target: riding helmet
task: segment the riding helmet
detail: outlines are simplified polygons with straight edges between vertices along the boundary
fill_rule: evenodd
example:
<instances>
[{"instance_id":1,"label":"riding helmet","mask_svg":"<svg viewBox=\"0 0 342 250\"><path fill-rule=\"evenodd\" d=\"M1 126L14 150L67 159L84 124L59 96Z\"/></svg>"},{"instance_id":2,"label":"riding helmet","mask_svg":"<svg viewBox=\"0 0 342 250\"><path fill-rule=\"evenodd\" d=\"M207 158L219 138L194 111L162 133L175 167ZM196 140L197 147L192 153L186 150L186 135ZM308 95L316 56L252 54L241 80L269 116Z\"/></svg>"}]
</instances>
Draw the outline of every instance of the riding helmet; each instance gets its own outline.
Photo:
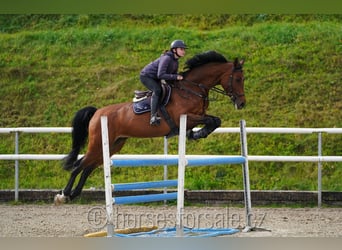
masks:
<instances>
[{"instance_id":1,"label":"riding helmet","mask_svg":"<svg viewBox=\"0 0 342 250\"><path fill-rule=\"evenodd\" d=\"M174 40L171 44L170 48L172 49L177 48L187 48L187 47L183 40Z\"/></svg>"}]
</instances>

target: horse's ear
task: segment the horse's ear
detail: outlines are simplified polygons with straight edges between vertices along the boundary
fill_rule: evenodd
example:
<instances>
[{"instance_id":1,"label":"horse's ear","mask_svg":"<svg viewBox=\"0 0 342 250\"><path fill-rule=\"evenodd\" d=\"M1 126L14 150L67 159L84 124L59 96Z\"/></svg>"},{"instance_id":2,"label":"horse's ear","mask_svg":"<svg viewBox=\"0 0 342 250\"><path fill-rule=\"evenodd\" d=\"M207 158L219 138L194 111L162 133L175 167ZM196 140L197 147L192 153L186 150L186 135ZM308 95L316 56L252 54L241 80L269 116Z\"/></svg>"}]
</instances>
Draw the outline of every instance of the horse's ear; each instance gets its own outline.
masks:
<instances>
[{"instance_id":1,"label":"horse's ear","mask_svg":"<svg viewBox=\"0 0 342 250\"><path fill-rule=\"evenodd\" d=\"M239 67L240 65L240 67L244 64L244 60L243 59L239 61L239 59L237 58L235 58L234 63L234 67Z\"/></svg>"},{"instance_id":2,"label":"horse's ear","mask_svg":"<svg viewBox=\"0 0 342 250\"><path fill-rule=\"evenodd\" d=\"M239 63L238 58L235 58L234 61L234 67L237 67Z\"/></svg>"}]
</instances>

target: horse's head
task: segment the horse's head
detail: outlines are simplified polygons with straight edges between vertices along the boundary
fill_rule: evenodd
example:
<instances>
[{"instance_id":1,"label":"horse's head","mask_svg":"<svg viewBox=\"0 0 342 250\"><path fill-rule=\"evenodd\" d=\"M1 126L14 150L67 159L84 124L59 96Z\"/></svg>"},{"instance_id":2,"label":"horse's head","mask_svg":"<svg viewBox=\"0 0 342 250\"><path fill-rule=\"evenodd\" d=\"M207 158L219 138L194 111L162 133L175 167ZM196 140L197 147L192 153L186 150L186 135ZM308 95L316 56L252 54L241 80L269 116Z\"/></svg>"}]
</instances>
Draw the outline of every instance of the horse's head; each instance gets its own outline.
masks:
<instances>
[{"instance_id":1,"label":"horse's head","mask_svg":"<svg viewBox=\"0 0 342 250\"><path fill-rule=\"evenodd\" d=\"M236 58L234 62L228 62L224 56L214 51L209 51L196 55L187 61L186 63L188 70L183 74L186 76L185 81L190 84L199 87L203 90L215 89L219 93L228 95L237 109L241 109L245 106L246 102L244 94L244 79L242 66L244 62L243 60L240 61ZM223 91L214 87L219 84L223 87L224 91Z\"/></svg>"},{"instance_id":2,"label":"horse's head","mask_svg":"<svg viewBox=\"0 0 342 250\"><path fill-rule=\"evenodd\" d=\"M244 62L243 60L240 61L236 58L234 62L233 61L233 66L231 71L229 74L225 74L229 77L224 77L221 81L221 85L224 89L227 95L229 96L233 103L236 109L241 109L245 106L246 102L245 96L244 93L244 78L243 71L242 67Z\"/></svg>"}]
</instances>

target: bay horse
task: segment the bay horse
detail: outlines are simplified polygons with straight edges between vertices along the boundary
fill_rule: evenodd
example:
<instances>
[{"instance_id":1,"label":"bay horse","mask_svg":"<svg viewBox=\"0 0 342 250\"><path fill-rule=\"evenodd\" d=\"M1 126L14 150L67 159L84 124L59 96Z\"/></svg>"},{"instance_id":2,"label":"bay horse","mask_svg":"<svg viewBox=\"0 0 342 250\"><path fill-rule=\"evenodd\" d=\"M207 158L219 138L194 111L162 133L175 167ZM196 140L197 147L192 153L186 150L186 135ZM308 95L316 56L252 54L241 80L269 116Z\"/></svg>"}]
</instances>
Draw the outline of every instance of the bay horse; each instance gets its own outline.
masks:
<instances>
[{"instance_id":1,"label":"bay horse","mask_svg":"<svg viewBox=\"0 0 342 250\"><path fill-rule=\"evenodd\" d=\"M101 124L100 120L101 116L108 116L108 122L110 156L119 152L129 137L146 138L168 136L172 136L177 134L166 121L168 119L162 119L159 126L151 126L149 122L150 118L150 112L138 115L133 112L133 102L125 102L111 105L98 109L94 107L86 107L76 112L72 124L72 149L68 155L64 158L64 164L63 169L71 171L71 176L66 186L63 191L55 196L55 204L60 204L73 199L81 194L84 185L88 177L96 167L101 166L103 161L102 152ZM222 124L220 118L206 114L209 103L209 91L212 90L225 95L229 97L237 109L242 109L245 105L246 101L244 93L244 89L243 60L239 61L237 58L233 61L227 61L225 57L214 51L210 51L198 54L186 61L186 71L182 73L183 80L171 82L172 92L166 110L174 125L179 128L179 119L181 114L187 114L187 138L194 140L205 138L218 127ZM80 151L85 145L88 137L88 150L82 158L78 159L78 155ZM80 173L81 175L75 188L73 189L76 178ZM198 125L203 126L198 130L191 130ZM220 84L223 89L215 87Z\"/></svg>"}]
</instances>

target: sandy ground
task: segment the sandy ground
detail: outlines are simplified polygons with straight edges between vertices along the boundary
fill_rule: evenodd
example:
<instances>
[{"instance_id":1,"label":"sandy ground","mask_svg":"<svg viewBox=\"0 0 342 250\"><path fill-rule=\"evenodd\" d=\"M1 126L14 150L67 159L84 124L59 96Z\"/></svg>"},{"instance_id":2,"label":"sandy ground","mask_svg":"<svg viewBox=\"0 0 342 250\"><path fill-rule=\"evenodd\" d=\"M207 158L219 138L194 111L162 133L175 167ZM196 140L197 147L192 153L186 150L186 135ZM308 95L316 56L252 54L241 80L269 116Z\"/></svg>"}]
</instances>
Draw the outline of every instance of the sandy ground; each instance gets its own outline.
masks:
<instances>
[{"instance_id":1,"label":"sandy ground","mask_svg":"<svg viewBox=\"0 0 342 250\"><path fill-rule=\"evenodd\" d=\"M237 228L241 231L227 237L342 237L342 208L253 208L251 220L255 230L247 233L241 232L245 224L245 208L227 207L190 207L186 206L184 210L184 224L189 227L196 228ZM16 205L0 204L0 236L5 237L82 237L88 233L102 231L106 223L105 206L101 204L87 205L75 205L69 204L61 206L47 205ZM126 206L114 206L115 215L113 222L117 229L126 228L148 227L155 226L162 228L175 226L176 216L176 206Z\"/></svg>"}]
</instances>

